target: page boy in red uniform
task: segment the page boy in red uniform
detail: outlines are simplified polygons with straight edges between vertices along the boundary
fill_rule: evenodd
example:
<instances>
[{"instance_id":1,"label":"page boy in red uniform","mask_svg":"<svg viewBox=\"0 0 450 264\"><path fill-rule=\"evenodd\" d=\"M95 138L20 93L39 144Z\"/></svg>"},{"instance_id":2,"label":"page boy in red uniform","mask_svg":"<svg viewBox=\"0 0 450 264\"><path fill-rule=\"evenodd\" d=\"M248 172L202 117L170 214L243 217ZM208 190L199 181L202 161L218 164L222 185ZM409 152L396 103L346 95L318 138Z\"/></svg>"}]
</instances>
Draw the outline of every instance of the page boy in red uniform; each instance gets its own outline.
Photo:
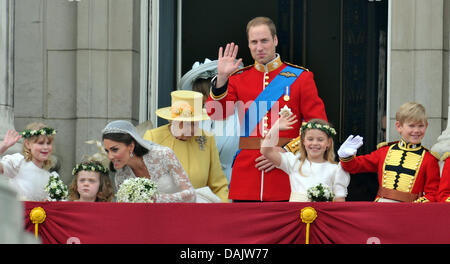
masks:
<instances>
[{"instance_id":1,"label":"page boy in red uniform","mask_svg":"<svg viewBox=\"0 0 450 264\"><path fill-rule=\"evenodd\" d=\"M409 102L402 105L396 113L396 121L395 126L401 137L400 141L379 144L377 150L369 154L355 157L357 150L363 143L362 137L350 135L344 143L339 147L338 153L343 169L351 173L378 172L379 188L375 201L382 202L432 202L437 201L440 177L440 172L437 154L432 153L420 144L425 134L428 124L425 109L422 105L414 102Z\"/></svg>"}]
</instances>

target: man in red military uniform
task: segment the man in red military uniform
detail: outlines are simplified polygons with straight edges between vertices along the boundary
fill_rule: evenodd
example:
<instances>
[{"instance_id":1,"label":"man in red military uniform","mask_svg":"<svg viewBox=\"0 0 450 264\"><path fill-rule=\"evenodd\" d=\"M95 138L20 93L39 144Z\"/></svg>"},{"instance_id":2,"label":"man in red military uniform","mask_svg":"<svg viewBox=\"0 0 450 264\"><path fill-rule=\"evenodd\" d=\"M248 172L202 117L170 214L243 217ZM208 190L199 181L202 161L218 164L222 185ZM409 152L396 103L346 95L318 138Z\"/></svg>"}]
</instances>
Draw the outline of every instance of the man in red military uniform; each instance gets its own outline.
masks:
<instances>
[{"instance_id":1,"label":"man in red military uniform","mask_svg":"<svg viewBox=\"0 0 450 264\"><path fill-rule=\"evenodd\" d=\"M441 161L444 161L444 163L442 171L442 175L440 179L439 190L439 194L438 201L441 202L450 202L450 152L446 152L442 157Z\"/></svg>"},{"instance_id":2,"label":"man in red military uniform","mask_svg":"<svg viewBox=\"0 0 450 264\"><path fill-rule=\"evenodd\" d=\"M223 119L233 113L236 104L241 122L239 150L234 161L230 186L229 198L235 201L288 201L290 194L290 187L288 175L278 169L267 171L260 167L255 166L262 158L260 152L260 141L270 129L272 124L278 119L281 114L295 114L299 120L307 121L313 118L327 119L323 102L318 96L317 89L311 72L301 67L282 62L279 55L275 52L278 42L275 26L269 18L259 17L250 21L247 26L247 32L249 47L255 64L236 71L242 59L236 60L238 48L234 43L228 44L225 49L219 48L218 69L218 75L212 82L211 92L207 105L208 113L212 119ZM294 124L294 129L280 132L278 146L288 143L292 139L298 137L301 122Z\"/></svg>"},{"instance_id":3,"label":"man in red military uniform","mask_svg":"<svg viewBox=\"0 0 450 264\"><path fill-rule=\"evenodd\" d=\"M421 104L410 102L402 105L399 109L396 115L396 128L401 136L401 140L397 142L379 144L379 148L375 151L369 154L355 157L356 151L362 144L362 137L358 136L354 137L351 135L339 148L338 153L341 163L342 168L350 173L378 172L379 188L375 201L382 202L434 202L438 200L439 179L440 171L438 161L438 154L429 151L421 145L428 124L425 113L425 109Z\"/></svg>"}]
</instances>

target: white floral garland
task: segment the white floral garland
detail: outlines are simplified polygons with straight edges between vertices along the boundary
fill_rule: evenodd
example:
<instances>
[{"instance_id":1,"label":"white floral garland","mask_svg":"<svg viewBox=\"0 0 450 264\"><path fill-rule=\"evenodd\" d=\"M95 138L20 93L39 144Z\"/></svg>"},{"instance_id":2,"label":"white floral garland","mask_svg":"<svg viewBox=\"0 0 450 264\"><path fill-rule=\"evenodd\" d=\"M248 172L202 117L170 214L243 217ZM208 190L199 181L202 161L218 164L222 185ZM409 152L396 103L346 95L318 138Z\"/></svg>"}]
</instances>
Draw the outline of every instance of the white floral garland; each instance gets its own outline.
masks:
<instances>
[{"instance_id":1,"label":"white floral garland","mask_svg":"<svg viewBox=\"0 0 450 264\"><path fill-rule=\"evenodd\" d=\"M301 128L301 133L304 133L304 130L307 129L318 129L323 131L329 135L330 136L334 135L333 136L337 134L336 130L328 125L324 125L319 123L313 122L309 121L311 122L303 122Z\"/></svg>"},{"instance_id":2,"label":"white floral garland","mask_svg":"<svg viewBox=\"0 0 450 264\"><path fill-rule=\"evenodd\" d=\"M56 130L52 128L46 127L43 128L35 130L25 129L21 134L23 138L30 138L30 137L42 135L47 136L54 135L56 134Z\"/></svg>"}]
</instances>

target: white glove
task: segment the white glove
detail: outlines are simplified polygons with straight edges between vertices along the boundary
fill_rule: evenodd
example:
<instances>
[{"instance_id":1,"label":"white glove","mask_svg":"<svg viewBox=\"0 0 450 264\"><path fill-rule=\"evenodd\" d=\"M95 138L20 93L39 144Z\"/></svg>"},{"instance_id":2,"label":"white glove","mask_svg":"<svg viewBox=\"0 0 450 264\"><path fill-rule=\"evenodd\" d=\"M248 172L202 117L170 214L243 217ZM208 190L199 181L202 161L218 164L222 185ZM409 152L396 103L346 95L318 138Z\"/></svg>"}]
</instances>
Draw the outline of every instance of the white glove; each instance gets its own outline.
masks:
<instances>
[{"instance_id":1,"label":"white glove","mask_svg":"<svg viewBox=\"0 0 450 264\"><path fill-rule=\"evenodd\" d=\"M343 144L342 144L337 152L340 158L345 158L350 157L356 154L358 148L363 145L363 137L362 137L358 135L356 136L350 135Z\"/></svg>"}]
</instances>

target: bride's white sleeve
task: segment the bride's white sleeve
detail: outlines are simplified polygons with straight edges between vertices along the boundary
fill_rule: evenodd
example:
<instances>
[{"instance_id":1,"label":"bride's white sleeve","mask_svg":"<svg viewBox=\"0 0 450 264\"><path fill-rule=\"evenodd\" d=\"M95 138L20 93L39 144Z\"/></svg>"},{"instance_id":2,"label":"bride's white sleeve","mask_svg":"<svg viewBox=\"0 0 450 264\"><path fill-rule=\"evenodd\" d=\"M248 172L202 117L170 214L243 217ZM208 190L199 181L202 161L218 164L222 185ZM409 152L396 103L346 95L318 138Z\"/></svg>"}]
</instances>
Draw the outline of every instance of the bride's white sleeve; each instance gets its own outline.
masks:
<instances>
[{"instance_id":1,"label":"bride's white sleeve","mask_svg":"<svg viewBox=\"0 0 450 264\"><path fill-rule=\"evenodd\" d=\"M165 164L163 167L167 169L167 173L172 177L174 182L177 186L180 191L175 193L167 194L156 194L156 202L162 203L171 202L195 202L196 198L195 190L192 185L187 175L178 159L172 150L166 147L165 157L160 161Z\"/></svg>"},{"instance_id":2,"label":"bride's white sleeve","mask_svg":"<svg viewBox=\"0 0 450 264\"><path fill-rule=\"evenodd\" d=\"M9 178L13 178L18 174L20 167L21 164L24 159L23 155L19 153L14 153L16 154L9 155L5 155L0 161L2 163L3 169L3 175Z\"/></svg>"}]
</instances>

